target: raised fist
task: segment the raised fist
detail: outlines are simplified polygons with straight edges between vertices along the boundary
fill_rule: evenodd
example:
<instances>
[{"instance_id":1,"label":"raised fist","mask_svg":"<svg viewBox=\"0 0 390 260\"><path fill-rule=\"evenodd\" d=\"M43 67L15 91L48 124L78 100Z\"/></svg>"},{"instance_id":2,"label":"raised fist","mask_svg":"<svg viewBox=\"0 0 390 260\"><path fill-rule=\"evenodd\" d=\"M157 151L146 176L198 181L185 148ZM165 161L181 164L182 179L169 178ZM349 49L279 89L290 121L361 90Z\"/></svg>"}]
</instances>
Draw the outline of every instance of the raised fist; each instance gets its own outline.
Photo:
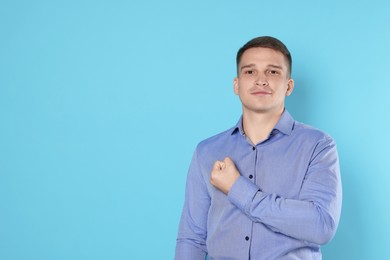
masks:
<instances>
[{"instance_id":1,"label":"raised fist","mask_svg":"<svg viewBox=\"0 0 390 260\"><path fill-rule=\"evenodd\" d=\"M228 194L235 181L239 178L240 174L237 169L233 161L228 157L227 157L222 161L217 161L215 162L212 170L210 176L210 183L215 187L222 191L223 193Z\"/></svg>"}]
</instances>

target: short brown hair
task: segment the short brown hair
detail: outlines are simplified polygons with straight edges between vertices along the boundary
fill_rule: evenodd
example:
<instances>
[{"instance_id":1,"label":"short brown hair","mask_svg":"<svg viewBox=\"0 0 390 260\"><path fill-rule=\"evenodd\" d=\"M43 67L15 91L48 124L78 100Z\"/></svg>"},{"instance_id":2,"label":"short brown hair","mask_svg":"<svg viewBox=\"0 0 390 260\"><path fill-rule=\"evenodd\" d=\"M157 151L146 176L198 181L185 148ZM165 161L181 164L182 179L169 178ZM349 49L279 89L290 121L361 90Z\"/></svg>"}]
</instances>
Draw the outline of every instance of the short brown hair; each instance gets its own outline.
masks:
<instances>
[{"instance_id":1,"label":"short brown hair","mask_svg":"<svg viewBox=\"0 0 390 260\"><path fill-rule=\"evenodd\" d=\"M282 53L286 60L287 60L288 66L288 72L289 76L291 76L292 66L292 58L290 53L286 46L279 40L273 37L269 36L260 36L262 37L257 37L249 41L243 46L238 50L236 58L237 74L238 77L239 73L239 65L242 56L245 51L251 48L261 47L264 48L269 48Z\"/></svg>"}]
</instances>

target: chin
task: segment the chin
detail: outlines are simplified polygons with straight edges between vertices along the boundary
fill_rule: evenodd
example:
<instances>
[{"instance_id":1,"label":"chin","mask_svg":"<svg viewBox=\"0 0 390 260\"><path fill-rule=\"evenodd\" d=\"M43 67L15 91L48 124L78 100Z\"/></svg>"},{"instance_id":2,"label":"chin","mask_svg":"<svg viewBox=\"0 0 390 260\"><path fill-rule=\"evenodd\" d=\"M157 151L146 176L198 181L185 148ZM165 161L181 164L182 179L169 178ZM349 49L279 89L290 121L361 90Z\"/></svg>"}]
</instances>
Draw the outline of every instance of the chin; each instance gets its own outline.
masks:
<instances>
[{"instance_id":1,"label":"chin","mask_svg":"<svg viewBox=\"0 0 390 260\"><path fill-rule=\"evenodd\" d=\"M258 107L260 106L243 106L243 112L249 113L262 114L278 114L284 111L284 106L280 108L278 107L264 106Z\"/></svg>"}]
</instances>

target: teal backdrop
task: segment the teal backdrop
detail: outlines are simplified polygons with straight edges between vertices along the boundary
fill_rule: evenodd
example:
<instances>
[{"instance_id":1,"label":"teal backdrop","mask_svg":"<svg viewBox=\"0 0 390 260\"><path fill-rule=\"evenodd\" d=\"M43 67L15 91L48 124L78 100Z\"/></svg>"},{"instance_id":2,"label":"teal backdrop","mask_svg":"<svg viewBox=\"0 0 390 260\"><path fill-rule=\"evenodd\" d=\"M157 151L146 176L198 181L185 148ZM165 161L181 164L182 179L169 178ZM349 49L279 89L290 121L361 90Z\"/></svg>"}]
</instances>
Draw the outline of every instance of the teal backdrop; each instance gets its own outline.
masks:
<instances>
[{"instance_id":1,"label":"teal backdrop","mask_svg":"<svg viewBox=\"0 0 390 260\"><path fill-rule=\"evenodd\" d=\"M293 77L296 83L295 91L287 100L287 108L296 119L326 131L336 139L340 155L344 195L342 217L336 237L323 250L324 259L390 259L389 152L390 104L389 100L390 50L390 2L371 0L343 1L332 0L322 1L236 1L220 0L174 1L13 1L1 0L0 8L0 260L87 259L173 259L177 229L183 203L185 180L192 153L199 141L233 126L241 114L240 102L233 92L236 50L248 40L258 35L272 35L284 41L293 55Z\"/></svg>"}]
</instances>

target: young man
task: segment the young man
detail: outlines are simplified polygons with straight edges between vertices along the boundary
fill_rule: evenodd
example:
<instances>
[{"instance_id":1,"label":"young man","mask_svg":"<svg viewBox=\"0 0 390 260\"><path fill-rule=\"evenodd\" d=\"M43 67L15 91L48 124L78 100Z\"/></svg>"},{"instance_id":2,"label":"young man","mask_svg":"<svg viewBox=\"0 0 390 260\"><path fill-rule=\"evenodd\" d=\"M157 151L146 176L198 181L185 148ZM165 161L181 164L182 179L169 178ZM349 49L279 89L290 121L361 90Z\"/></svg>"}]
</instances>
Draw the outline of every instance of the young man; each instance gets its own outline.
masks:
<instances>
[{"instance_id":1,"label":"young man","mask_svg":"<svg viewBox=\"0 0 390 260\"><path fill-rule=\"evenodd\" d=\"M294 88L294 82L291 78L291 55L283 43L273 37L258 37L245 44L237 53L237 76L234 80L234 93L240 97L242 105L242 117L233 128L201 142L194 153L188 174L184 206L178 232L175 259L180 260L200 259L204 260L207 254L210 260L245 259L259 260L264 259L321 259L320 245L330 242L336 231L341 213L341 184L337 151L335 142L329 135L294 120L284 107L285 97L290 95Z\"/></svg>"}]
</instances>

